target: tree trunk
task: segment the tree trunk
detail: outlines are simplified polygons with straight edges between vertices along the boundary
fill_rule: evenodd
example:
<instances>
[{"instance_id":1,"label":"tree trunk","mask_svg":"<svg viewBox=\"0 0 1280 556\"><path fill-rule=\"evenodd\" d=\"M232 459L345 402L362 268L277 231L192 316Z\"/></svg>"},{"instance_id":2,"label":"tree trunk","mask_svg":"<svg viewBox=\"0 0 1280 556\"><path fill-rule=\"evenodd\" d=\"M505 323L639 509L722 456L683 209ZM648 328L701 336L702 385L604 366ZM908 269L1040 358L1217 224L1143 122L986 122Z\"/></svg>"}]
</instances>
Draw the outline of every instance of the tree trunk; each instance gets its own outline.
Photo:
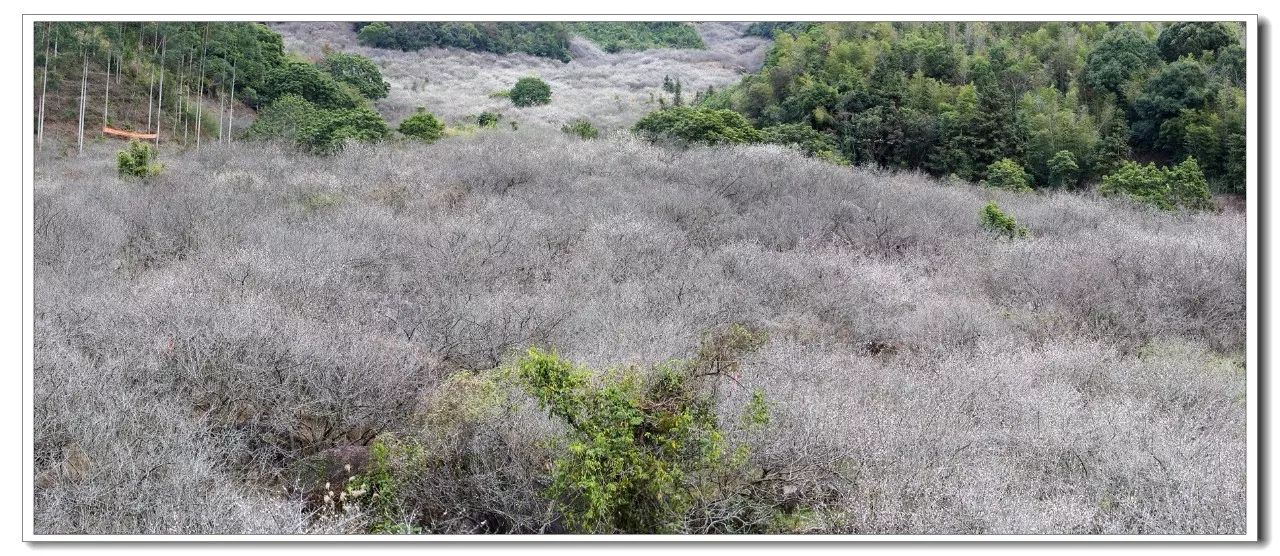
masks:
<instances>
[{"instance_id":1,"label":"tree trunk","mask_svg":"<svg viewBox=\"0 0 1280 556\"><path fill-rule=\"evenodd\" d=\"M234 101L236 74L236 66L234 61L233 66L229 103L229 110L227 136L227 142L229 145L232 141L232 136L234 116Z\"/></svg>"},{"instance_id":2,"label":"tree trunk","mask_svg":"<svg viewBox=\"0 0 1280 556\"><path fill-rule=\"evenodd\" d=\"M154 99L156 70L153 66L151 73L149 87L147 122L147 127L148 133L151 129L152 119L152 103ZM153 60L159 62L160 46L159 26L157 23L156 28L156 38L153 44ZM158 124L157 126L157 134L158 132Z\"/></svg>"},{"instance_id":3,"label":"tree trunk","mask_svg":"<svg viewBox=\"0 0 1280 556\"><path fill-rule=\"evenodd\" d=\"M203 93L205 60L207 52L207 41L209 33L209 23L206 23L206 27L204 36L202 40L202 48L199 72L197 76L197 90L196 99L197 109L195 126L196 142L196 150L199 151L201 146Z\"/></svg>"},{"instance_id":4,"label":"tree trunk","mask_svg":"<svg viewBox=\"0 0 1280 556\"><path fill-rule=\"evenodd\" d=\"M108 125L109 121L109 96L111 80L111 71L112 53L108 50L107 57L107 66L104 93L104 102L103 125L104 127Z\"/></svg>"},{"instance_id":5,"label":"tree trunk","mask_svg":"<svg viewBox=\"0 0 1280 556\"><path fill-rule=\"evenodd\" d=\"M53 25L51 21L46 28L46 52L45 63L42 81L42 91L40 99L39 112L39 121L37 129L37 150L42 150L45 107L50 59L50 48L49 50L50 36L53 31ZM56 38L54 42L56 45Z\"/></svg>"},{"instance_id":6,"label":"tree trunk","mask_svg":"<svg viewBox=\"0 0 1280 556\"><path fill-rule=\"evenodd\" d=\"M87 50L83 50L82 80L79 113L78 140L78 154L83 154L84 132L85 114L87 102L87 78L88 74L87 55Z\"/></svg>"},{"instance_id":7,"label":"tree trunk","mask_svg":"<svg viewBox=\"0 0 1280 556\"><path fill-rule=\"evenodd\" d=\"M226 112L226 95L224 89L220 88L218 94L219 99L218 122L217 133L218 131L218 143L221 144L224 142L224 116Z\"/></svg>"},{"instance_id":8,"label":"tree trunk","mask_svg":"<svg viewBox=\"0 0 1280 556\"><path fill-rule=\"evenodd\" d=\"M164 69L163 62L165 55L165 46L162 39L161 46L161 50L159 70L160 74L158 96L156 107L156 134L155 143L157 147L161 136L160 135L162 107L164 78Z\"/></svg>"}]
</instances>

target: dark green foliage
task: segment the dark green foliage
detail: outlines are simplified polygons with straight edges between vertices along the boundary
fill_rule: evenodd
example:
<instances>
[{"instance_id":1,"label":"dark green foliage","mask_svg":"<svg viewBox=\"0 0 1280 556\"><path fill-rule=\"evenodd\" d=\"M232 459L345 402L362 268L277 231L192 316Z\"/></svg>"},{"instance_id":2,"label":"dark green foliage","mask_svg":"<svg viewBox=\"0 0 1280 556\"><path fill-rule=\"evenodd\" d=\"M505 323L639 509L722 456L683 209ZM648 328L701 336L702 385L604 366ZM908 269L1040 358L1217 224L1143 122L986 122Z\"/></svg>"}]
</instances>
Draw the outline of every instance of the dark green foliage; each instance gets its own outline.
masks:
<instances>
[{"instance_id":1,"label":"dark green foliage","mask_svg":"<svg viewBox=\"0 0 1280 556\"><path fill-rule=\"evenodd\" d=\"M1179 160L1194 154L1214 187L1233 192L1243 187L1244 55L1235 26L1216 22L1200 45L1218 45L1167 65L1161 58L1154 40L1163 23L986 23L844 22L799 24L756 24L751 29L759 35L777 34L763 68L730 89L695 99L700 107L737 110L760 130L782 125L802 125L832 136L839 156L853 163L926 171L973 181L985 179L990 165L1006 158L1022 166L1038 186L1094 183L1128 159ZM1050 162L1067 150L1077 166L1074 172L1061 163L1055 176ZM1195 115L1195 122L1167 124L1186 109L1210 112L1211 116ZM1166 26L1167 41L1187 29ZM1217 36L1225 28L1233 41L1222 45ZM827 149L806 147L815 156ZM796 129L778 128L793 137Z\"/></svg>"},{"instance_id":2,"label":"dark green foliage","mask_svg":"<svg viewBox=\"0 0 1280 556\"><path fill-rule=\"evenodd\" d=\"M762 142L791 146L796 148L808 155L819 157L833 162L847 164L847 160L841 155L835 134L816 130L807 124L781 124L761 129Z\"/></svg>"},{"instance_id":3,"label":"dark green foliage","mask_svg":"<svg viewBox=\"0 0 1280 556\"><path fill-rule=\"evenodd\" d=\"M1096 144L1092 158L1095 175L1105 175L1111 173L1120 168L1120 166L1132 158L1132 150L1129 144L1130 132L1123 115L1114 112L1103 127L1101 136Z\"/></svg>"},{"instance_id":4,"label":"dark green foliage","mask_svg":"<svg viewBox=\"0 0 1280 556\"><path fill-rule=\"evenodd\" d=\"M159 175L165 166L155 161L156 153L155 149L150 143L131 141L127 147L117 153L118 172L122 177L145 178Z\"/></svg>"},{"instance_id":5,"label":"dark green foliage","mask_svg":"<svg viewBox=\"0 0 1280 556\"><path fill-rule=\"evenodd\" d=\"M490 112L486 111L478 115L477 120L477 124L481 127L495 127L502 117L500 113Z\"/></svg>"},{"instance_id":6,"label":"dark green foliage","mask_svg":"<svg viewBox=\"0 0 1280 556\"><path fill-rule=\"evenodd\" d=\"M428 112L421 111L402 121L398 127L398 131L405 136L431 143L442 138L445 125L434 115Z\"/></svg>"},{"instance_id":7,"label":"dark green foliage","mask_svg":"<svg viewBox=\"0 0 1280 556\"><path fill-rule=\"evenodd\" d=\"M1143 165L1133 162L1125 163L1115 172L1104 177L1100 192L1107 196L1121 194L1166 210L1184 209L1207 210L1214 207L1206 180L1194 158L1188 158L1179 165L1169 168L1159 168L1153 162Z\"/></svg>"},{"instance_id":8,"label":"dark green foliage","mask_svg":"<svg viewBox=\"0 0 1280 556\"><path fill-rule=\"evenodd\" d=\"M384 119L375 111L367 106L361 106L354 108L348 108L325 110L317 110L314 116L299 130L298 143L302 148L316 154L330 154L340 151L347 140L376 141L386 137L390 131Z\"/></svg>"},{"instance_id":9,"label":"dark green foliage","mask_svg":"<svg viewBox=\"0 0 1280 556\"><path fill-rule=\"evenodd\" d=\"M1121 25L1108 32L1088 56L1084 69L1084 83L1097 90L1110 92L1120 95L1124 84L1133 75L1155 65L1159 60L1155 45L1138 29L1130 25Z\"/></svg>"},{"instance_id":10,"label":"dark green foliage","mask_svg":"<svg viewBox=\"0 0 1280 556\"><path fill-rule=\"evenodd\" d=\"M1032 188L1030 178L1023 168L1014 161L1006 158L993 163L988 167L986 184L991 187L1016 191L1028 191Z\"/></svg>"},{"instance_id":11,"label":"dark green foliage","mask_svg":"<svg viewBox=\"0 0 1280 556\"><path fill-rule=\"evenodd\" d=\"M1154 146L1162 124L1167 120L1177 116L1185 109L1192 109L1202 107L1211 99L1212 91L1203 67L1200 63L1190 59L1182 59L1166 66L1159 74L1147 82L1134 104L1134 111L1137 115L1133 131L1134 137L1141 145Z\"/></svg>"},{"instance_id":12,"label":"dark green foliage","mask_svg":"<svg viewBox=\"0 0 1280 556\"><path fill-rule=\"evenodd\" d=\"M261 90L262 95L268 102L289 94L296 95L322 108L354 108L362 104L363 100L354 88L345 87L328 73L313 64L298 60L293 60L271 70L268 74Z\"/></svg>"},{"instance_id":13,"label":"dark green foliage","mask_svg":"<svg viewBox=\"0 0 1280 556\"><path fill-rule=\"evenodd\" d=\"M633 127L634 132L650 140L661 140L668 139L691 143L722 144L734 144L758 142L763 136L742 115L730 110L683 106L652 112L641 119Z\"/></svg>"},{"instance_id":14,"label":"dark green foliage","mask_svg":"<svg viewBox=\"0 0 1280 556\"><path fill-rule=\"evenodd\" d=\"M1198 56L1207 51L1213 52L1237 42L1231 27L1219 22L1176 22L1163 29L1157 39L1156 45L1162 57L1167 61L1172 62L1186 55Z\"/></svg>"},{"instance_id":15,"label":"dark green foliage","mask_svg":"<svg viewBox=\"0 0 1280 556\"><path fill-rule=\"evenodd\" d=\"M1001 237L1013 239L1027 236L1027 229L1017 224L1015 218L1003 212L995 202L991 201L986 204L980 214L980 225L985 229Z\"/></svg>"},{"instance_id":16,"label":"dark green foliage","mask_svg":"<svg viewBox=\"0 0 1280 556\"><path fill-rule=\"evenodd\" d=\"M809 28L815 25L815 23L807 22L792 22L755 22L750 25L744 35L772 38L776 32L783 32L796 34L805 32Z\"/></svg>"},{"instance_id":17,"label":"dark green foliage","mask_svg":"<svg viewBox=\"0 0 1280 556\"><path fill-rule=\"evenodd\" d=\"M367 99L376 99L385 98L389 92L390 84L383 80L378 66L370 59L359 55L340 52L332 52L327 55L319 65L337 80L352 85Z\"/></svg>"},{"instance_id":18,"label":"dark green foliage","mask_svg":"<svg viewBox=\"0 0 1280 556\"><path fill-rule=\"evenodd\" d=\"M564 23L556 22L425 22L398 21L392 22L354 23L360 44L374 47L412 51L430 47L450 47L503 54L518 52L557 59L566 62L570 60L569 41L569 31Z\"/></svg>"},{"instance_id":19,"label":"dark green foliage","mask_svg":"<svg viewBox=\"0 0 1280 556\"><path fill-rule=\"evenodd\" d=\"M246 133L246 138L280 138L292 141L301 149L316 154L330 154L340 151L346 140L375 141L384 138L390 131L385 121L377 112L364 105L353 108L325 108L294 94L286 94L267 106Z\"/></svg>"},{"instance_id":20,"label":"dark green foliage","mask_svg":"<svg viewBox=\"0 0 1280 556\"><path fill-rule=\"evenodd\" d=\"M510 97L514 106L524 107L547 104L551 102L551 88L546 82L536 77L526 77L518 80L511 90Z\"/></svg>"},{"instance_id":21,"label":"dark green foliage","mask_svg":"<svg viewBox=\"0 0 1280 556\"><path fill-rule=\"evenodd\" d=\"M700 49L705 47L700 35L692 25L682 22L652 22L631 21L627 22L576 22L568 24L570 30L597 44L604 50L611 53L627 50L642 50L656 48Z\"/></svg>"},{"instance_id":22,"label":"dark green foliage","mask_svg":"<svg viewBox=\"0 0 1280 556\"><path fill-rule=\"evenodd\" d=\"M583 139L594 139L599 137L599 130L594 127L590 122L584 119L579 119L561 127L562 132L577 136Z\"/></svg>"},{"instance_id":23,"label":"dark green foliage","mask_svg":"<svg viewBox=\"0 0 1280 556\"><path fill-rule=\"evenodd\" d=\"M318 109L314 104L295 94L285 94L260 110L254 122L246 131L244 137L248 139L261 138L280 138L292 141L297 141L299 129L312 118Z\"/></svg>"}]
</instances>

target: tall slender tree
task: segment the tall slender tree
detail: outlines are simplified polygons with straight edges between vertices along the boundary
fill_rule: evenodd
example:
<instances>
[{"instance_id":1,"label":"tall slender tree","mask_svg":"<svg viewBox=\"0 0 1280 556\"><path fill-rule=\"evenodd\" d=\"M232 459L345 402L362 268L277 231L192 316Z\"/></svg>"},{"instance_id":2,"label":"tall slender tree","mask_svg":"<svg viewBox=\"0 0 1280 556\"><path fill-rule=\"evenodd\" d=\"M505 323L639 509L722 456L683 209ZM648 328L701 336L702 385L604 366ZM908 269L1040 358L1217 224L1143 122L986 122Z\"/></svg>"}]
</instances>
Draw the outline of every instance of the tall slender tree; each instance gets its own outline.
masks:
<instances>
[{"instance_id":1,"label":"tall slender tree","mask_svg":"<svg viewBox=\"0 0 1280 556\"><path fill-rule=\"evenodd\" d=\"M160 135L163 95L164 75L164 66L163 62L166 54L166 42L161 38L160 70L160 74L158 96L156 108L156 132L155 143L158 147Z\"/></svg>"},{"instance_id":2,"label":"tall slender tree","mask_svg":"<svg viewBox=\"0 0 1280 556\"><path fill-rule=\"evenodd\" d=\"M104 100L103 123L104 128L109 124L109 100L111 80L111 71L113 52L111 48L109 48L106 55L107 65L104 92Z\"/></svg>"},{"instance_id":3,"label":"tall slender tree","mask_svg":"<svg viewBox=\"0 0 1280 556\"><path fill-rule=\"evenodd\" d=\"M82 41L82 56L83 60L82 67L82 80L80 93L78 136L78 155L83 153L85 116L87 101L87 93L88 89L87 85L88 73L88 52L87 47Z\"/></svg>"},{"instance_id":4,"label":"tall slender tree","mask_svg":"<svg viewBox=\"0 0 1280 556\"><path fill-rule=\"evenodd\" d=\"M202 40L200 66L196 82L196 109L197 107L195 127L196 147L197 152L201 149L202 121L203 92L205 73L205 60L207 52L207 43L209 32L209 23L206 22L205 32Z\"/></svg>"},{"instance_id":5,"label":"tall slender tree","mask_svg":"<svg viewBox=\"0 0 1280 556\"><path fill-rule=\"evenodd\" d=\"M39 108L39 121L37 129L37 150L42 150L45 115L45 109L48 79L49 67L51 60L49 47L50 43L51 35L53 35L53 23L49 22L46 26L45 40L46 44L45 55L45 62L42 80L42 89ZM53 42L56 46L56 38L53 38Z\"/></svg>"},{"instance_id":6,"label":"tall slender tree","mask_svg":"<svg viewBox=\"0 0 1280 556\"><path fill-rule=\"evenodd\" d=\"M232 142L232 138L231 134L233 129L234 113L234 102L236 75L236 64L233 60L232 67L232 73L229 103L229 110L227 130L227 143L230 144Z\"/></svg>"}]
</instances>

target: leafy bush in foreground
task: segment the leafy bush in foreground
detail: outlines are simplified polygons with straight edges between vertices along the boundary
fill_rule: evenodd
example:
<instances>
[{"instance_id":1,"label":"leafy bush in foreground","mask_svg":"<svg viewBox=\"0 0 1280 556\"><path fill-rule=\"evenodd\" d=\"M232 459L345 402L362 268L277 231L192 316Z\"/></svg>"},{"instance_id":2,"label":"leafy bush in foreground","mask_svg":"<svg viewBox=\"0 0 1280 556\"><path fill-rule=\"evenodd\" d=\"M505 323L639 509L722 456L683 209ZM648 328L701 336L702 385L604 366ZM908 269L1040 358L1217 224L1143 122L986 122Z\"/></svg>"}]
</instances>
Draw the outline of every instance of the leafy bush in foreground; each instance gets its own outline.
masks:
<instances>
[{"instance_id":1,"label":"leafy bush in foreground","mask_svg":"<svg viewBox=\"0 0 1280 556\"><path fill-rule=\"evenodd\" d=\"M708 490L725 476L734 474L746 464L749 454L747 446L730 447L717 422L714 399L699 381L698 367L674 361L655 370L657 376L647 381L633 371L616 372L597 385L594 371L573 364L552 353L532 349L517 363L520 379L544 409L570 426L567 450L555 463L549 494L557 500L570 526L585 532L672 533L681 531L686 513L704 497L729 494ZM759 394L746 419L760 426L768 422L768 411Z\"/></svg>"},{"instance_id":2,"label":"leafy bush in foreground","mask_svg":"<svg viewBox=\"0 0 1280 556\"><path fill-rule=\"evenodd\" d=\"M156 152L154 147L149 143L137 141L131 141L127 147L117 153L117 161L118 171L121 176L144 178L158 175L163 171L164 165L155 161Z\"/></svg>"}]
</instances>

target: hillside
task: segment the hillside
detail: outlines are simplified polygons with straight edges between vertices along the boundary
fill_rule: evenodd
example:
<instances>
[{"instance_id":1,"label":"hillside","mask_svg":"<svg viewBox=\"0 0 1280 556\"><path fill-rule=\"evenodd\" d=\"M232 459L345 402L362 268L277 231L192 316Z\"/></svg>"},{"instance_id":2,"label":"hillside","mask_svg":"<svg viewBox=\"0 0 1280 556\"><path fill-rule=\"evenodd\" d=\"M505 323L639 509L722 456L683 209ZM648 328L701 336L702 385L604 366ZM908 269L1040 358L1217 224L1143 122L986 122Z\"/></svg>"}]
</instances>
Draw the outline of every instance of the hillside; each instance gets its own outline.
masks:
<instances>
[{"instance_id":1,"label":"hillside","mask_svg":"<svg viewBox=\"0 0 1280 556\"><path fill-rule=\"evenodd\" d=\"M729 365L711 386L726 451L747 455L714 475L742 489L725 503L712 491L694 489L689 508L661 525L677 532L976 533L1240 533L1245 526L1245 229L1243 215L1168 212L1080 194L1024 194L939 182L921 175L839 167L771 145L671 150L628 138L582 141L554 131L520 128L419 145L353 146L330 158L303 158L277 146L241 143L165 159L166 172L148 183L120 181L104 156L47 161L37 172L35 239L35 517L40 533L559 532L579 527L546 510L553 469L566 470L565 427L507 370L530 345L553 350L582 366L650 376L672 358ZM340 492L353 472L376 478L387 503L326 505L321 482ZM981 227L979 214L991 200L1029 232L1010 240Z\"/></svg>"},{"instance_id":2,"label":"hillside","mask_svg":"<svg viewBox=\"0 0 1280 556\"><path fill-rule=\"evenodd\" d=\"M282 35L286 50L313 59L321 59L326 48L363 55L375 61L391 87L388 97L374 104L393 126L422 106L451 125L470 123L482 112L503 113L505 127L509 122L557 129L575 119L586 118L605 131L625 130L650 111L658 109L664 76L682 79L689 96L710 86L718 89L737 83L745 73L759 68L771 41L762 38L742 36L747 24L710 22L695 25L707 48L691 50L665 49L610 53L581 38L571 39L572 59L568 62L525 54L502 55L456 49L432 48L409 52L358 45L355 34L347 22L273 22L270 27ZM492 97L493 93L508 89L520 78L535 75L550 83L555 101L549 106L517 108L507 99Z\"/></svg>"},{"instance_id":3,"label":"hillside","mask_svg":"<svg viewBox=\"0 0 1280 556\"><path fill-rule=\"evenodd\" d=\"M1249 371L1246 367L1249 222L1242 210L1221 210L1212 194L1243 199L1243 37L1235 26L1211 23L730 23L547 24L543 22L403 24L358 35L349 22L64 22L36 27L38 130L33 193L33 528L37 534L1244 534L1249 528ZM159 149L96 137L101 124L160 132ZM86 142L77 145L82 104Z\"/></svg>"}]
</instances>

